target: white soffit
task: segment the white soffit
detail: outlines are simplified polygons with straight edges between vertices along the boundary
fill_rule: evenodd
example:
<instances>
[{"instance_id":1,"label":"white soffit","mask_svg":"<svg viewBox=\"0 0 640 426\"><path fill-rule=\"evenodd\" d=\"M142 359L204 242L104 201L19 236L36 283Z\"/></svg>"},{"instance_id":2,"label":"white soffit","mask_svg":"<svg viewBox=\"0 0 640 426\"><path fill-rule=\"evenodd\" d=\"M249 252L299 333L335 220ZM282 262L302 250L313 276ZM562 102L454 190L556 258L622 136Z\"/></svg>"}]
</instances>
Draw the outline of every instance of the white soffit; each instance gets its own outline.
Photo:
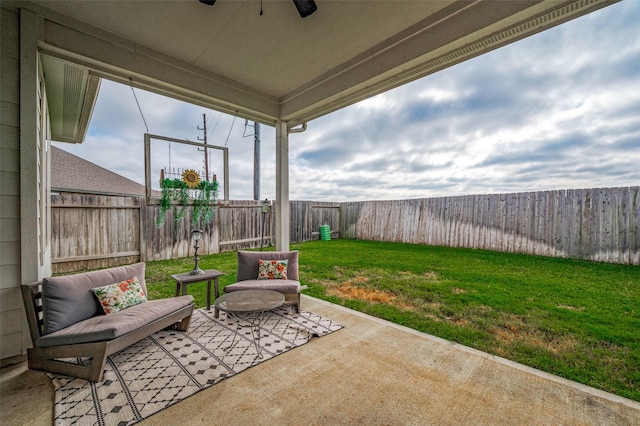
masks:
<instances>
[{"instance_id":1,"label":"white soffit","mask_svg":"<svg viewBox=\"0 0 640 426\"><path fill-rule=\"evenodd\" d=\"M45 55L40 56L45 79L45 83L50 114L51 132L52 140L71 143L83 143L100 87L100 78L90 74L88 69Z\"/></svg>"}]
</instances>

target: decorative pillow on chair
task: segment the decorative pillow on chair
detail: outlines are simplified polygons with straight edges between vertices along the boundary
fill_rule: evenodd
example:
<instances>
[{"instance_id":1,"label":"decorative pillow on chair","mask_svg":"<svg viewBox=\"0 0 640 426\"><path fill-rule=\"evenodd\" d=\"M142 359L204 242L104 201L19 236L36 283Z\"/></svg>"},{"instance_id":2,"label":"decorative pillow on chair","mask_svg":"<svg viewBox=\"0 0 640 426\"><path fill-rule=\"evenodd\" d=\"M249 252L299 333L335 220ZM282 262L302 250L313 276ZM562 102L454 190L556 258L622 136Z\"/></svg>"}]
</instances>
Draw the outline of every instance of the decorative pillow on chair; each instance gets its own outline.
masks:
<instances>
[{"instance_id":1,"label":"decorative pillow on chair","mask_svg":"<svg viewBox=\"0 0 640 426\"><path fill-rule=\"evenodd\" d=\"M124 281L97 288L93 288L92 290L99 300L101 306L106 314L110 314L147 301L147 298L137 277L135 277Z\"/></svg>"},{"instance_id":2,"label":"decorative pillow on chair","mask_svg":"<svg viewBox=\"0 0 640 426\"><path fill-rule=\"evenodd\" d=\"M287 274L288 260L266 260L258 259L259 267L258 280L269 279L278 279L287 280Z\"/></svg>"}]
</instances>

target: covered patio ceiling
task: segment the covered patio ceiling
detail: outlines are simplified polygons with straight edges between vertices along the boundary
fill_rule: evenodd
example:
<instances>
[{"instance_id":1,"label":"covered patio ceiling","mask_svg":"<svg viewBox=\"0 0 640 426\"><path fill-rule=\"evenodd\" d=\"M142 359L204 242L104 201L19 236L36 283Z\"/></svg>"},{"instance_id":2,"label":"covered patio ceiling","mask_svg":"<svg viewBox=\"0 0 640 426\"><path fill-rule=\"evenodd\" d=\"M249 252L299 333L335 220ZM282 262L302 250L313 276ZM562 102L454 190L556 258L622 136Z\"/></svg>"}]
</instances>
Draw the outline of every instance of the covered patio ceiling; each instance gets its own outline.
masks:
<instances>
[{"instance_id":1,"label":"covered patio ceiling","mask_svg":"<svg viewBox=\"0 0 640 426\"><path fill-rule=\"evenodd\" d=\"M544 0L492 1L445 0L317 1L317 12L302 19L291 0L266 1L253 0L217 1L211 7L196 0L166 1L58 1L36 0L31 2L12 2L39 15L42 35L39 47L43 53L48 95L54 106L58 100L59 108L52 108L51 119L55 140L82 142L97 91L95 80L106 78L269 125L281 120L290 128L388 90L616 2L618 0ZM74 84L82 95L72 114L64 96ZM74 129L72 134L64 134L64 129Z\"/></svg>"}]
</instances>

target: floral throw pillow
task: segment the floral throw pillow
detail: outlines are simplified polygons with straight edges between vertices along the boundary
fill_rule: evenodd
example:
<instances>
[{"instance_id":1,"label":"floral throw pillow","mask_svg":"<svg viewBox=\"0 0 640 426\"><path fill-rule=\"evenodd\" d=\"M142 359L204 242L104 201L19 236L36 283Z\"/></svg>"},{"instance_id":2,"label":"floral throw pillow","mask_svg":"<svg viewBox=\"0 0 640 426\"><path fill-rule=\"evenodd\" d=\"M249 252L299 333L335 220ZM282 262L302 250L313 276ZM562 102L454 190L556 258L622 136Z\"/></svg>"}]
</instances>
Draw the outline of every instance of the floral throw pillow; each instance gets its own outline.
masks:
<instances>
[{"instance_id":1,"label":"floral throw pillow","mask_svg":"<svg viewBox=\"0 0 640 426\"><path fill-rule=\"evenodd\" d=\"M258 280L269 279L278 279L287 280L287 272L288 260L263 260L259 259L259 267Z\"/></svg>"},{"instance_id":2,"label":"floral throw pillow","mask_svg":"<svg viewBox=\"0 0 640 426\"><path fill-rule=\"evenodd\" d=\"M135 277L124 281L97 288L91 289L97 297L104 311L107 315L147 301L146 296L137 277Z\"/></svg>"}]
</instances>

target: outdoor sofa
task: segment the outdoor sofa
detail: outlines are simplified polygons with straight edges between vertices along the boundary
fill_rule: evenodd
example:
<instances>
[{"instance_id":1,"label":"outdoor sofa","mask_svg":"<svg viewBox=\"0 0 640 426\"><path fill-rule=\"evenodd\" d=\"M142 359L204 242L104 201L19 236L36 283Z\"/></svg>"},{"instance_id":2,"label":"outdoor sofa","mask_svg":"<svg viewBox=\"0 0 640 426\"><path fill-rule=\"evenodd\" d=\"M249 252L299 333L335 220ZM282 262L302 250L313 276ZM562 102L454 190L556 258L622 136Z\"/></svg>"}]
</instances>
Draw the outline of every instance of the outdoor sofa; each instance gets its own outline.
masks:
<instances>
[{"instance_id":1,"label":"outdoor sofa","mask_svg":"<svg viewBox=\"0 0 640 426\"><path fill-rule=\"evenodd\" d=\"M170 327L187 332L194 305L191 295L155 300L146 300L147 291L145 283L145 263L131 265L72 275L47 278L40 282L21 285L22 293L31 335L33 347L28 349L28 366L32 369L64 374L96 382L102 381L105 364L108 356L160 330Z\"/></svg>"}]
</instances>

